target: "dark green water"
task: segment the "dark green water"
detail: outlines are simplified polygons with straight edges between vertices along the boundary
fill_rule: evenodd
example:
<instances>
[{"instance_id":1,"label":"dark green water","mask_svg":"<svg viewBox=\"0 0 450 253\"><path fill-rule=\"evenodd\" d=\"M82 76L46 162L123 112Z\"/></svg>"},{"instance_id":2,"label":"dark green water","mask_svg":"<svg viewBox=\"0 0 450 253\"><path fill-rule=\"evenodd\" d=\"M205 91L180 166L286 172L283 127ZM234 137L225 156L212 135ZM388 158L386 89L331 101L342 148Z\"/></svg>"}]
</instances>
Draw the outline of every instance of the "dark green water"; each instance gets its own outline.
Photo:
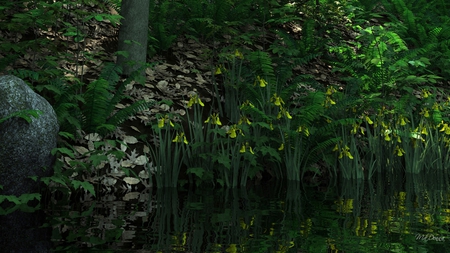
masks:
<instances>
[{"instance_id":1,"label":"dark green water","mask_svg":"<svg viewBox=\"0 0 450 253\"><path fill-rule=\"evenodd\" d=\"M401 177L377 175L371 182L346 180L334 181L328 188L305 187L295 182L289 182L282 185L271 183L244 189L197 189L193 190L159 189L102 196L94 201L81 201L76 205L65 205L53 208L53 217L49 222L55 226L53 234L55 250L63 252L269 252L450 252L450 194L446 177L425 175L405 175ZM83 200L90 197L76 196Z\"/></svg>"}]
</instances>

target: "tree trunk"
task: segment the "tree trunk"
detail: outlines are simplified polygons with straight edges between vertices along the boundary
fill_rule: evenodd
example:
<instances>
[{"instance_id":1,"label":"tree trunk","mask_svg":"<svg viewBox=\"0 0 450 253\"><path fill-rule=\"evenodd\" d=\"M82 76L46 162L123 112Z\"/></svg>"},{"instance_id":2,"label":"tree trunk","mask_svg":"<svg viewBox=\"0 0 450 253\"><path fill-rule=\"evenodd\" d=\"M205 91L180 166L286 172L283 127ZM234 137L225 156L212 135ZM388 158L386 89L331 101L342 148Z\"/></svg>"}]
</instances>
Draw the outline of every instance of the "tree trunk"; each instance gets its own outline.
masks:
<instances>
[{"instance_id":1,"label":"tree trunk","mask_svg":"<svg viewBox=\"0 0 450 253\"><path fill-rule=\"evenodd\" d=\"M119 31L119 39L118 50L122 52L122 53L118 55L117 64L122 67L123 74L128 75L141 67L146 63L147 49L148 31L149 9L149 0L127 0L122 1L120 14L123 18Z\"/></svg>"}]
</instances>

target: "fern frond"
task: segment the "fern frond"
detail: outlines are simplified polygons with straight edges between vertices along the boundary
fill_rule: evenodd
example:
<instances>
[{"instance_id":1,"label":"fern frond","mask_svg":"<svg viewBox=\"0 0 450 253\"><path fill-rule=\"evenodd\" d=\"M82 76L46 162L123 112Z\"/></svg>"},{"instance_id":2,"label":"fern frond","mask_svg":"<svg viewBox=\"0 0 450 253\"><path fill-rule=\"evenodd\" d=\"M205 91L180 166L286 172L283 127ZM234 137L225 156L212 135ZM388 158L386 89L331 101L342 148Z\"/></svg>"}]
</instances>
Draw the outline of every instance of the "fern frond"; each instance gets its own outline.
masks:
<instances>
[{"instance_id":1,"label":"fern frond","mask_svg":"<svg viewBox=\"0 0 450 253\"><path fill-rule=\"evenodd\" d=\"M108 119L106 123L114 126L118 126L119 125L125 121L131 116L135 115L137 113L150 108L154 106L156 102L147 102L144 100L140 100L127 107L120 110L113 115Z\"/></svg>"},{"instance_id":2,"label":"fern frond","mask_svg":"<svg viewBox=\"0 0 450 253\"><path fill-rule=\"evenodd\" d=\"M102 125L106 121L109 116L109 111L111 95L110 90L110 84L103 78L96 80L89 84L86 91L84 95L85 103L82 108L83 114L86 118L84 123L83 121L83 127L85 131L89 133L96 132L98 126Z\"/></svg>"},{"instance_id":3,"label":"fern frond","mask_svg":"<svg viewBox=\"0 0 450 253\"><path fill-rule=\"evenodd\" d=\"M99 77L107 81L110 85L111 89L113 89L115 84L120 80L120 78L119 74L123 73L122 72L122 70L120 66L113 63L106 63L103 68Z\"/></svg>"},{"instance_id":4,"label":"fern frond","mask_svg":"<svg viewBox=\"0 0 450 253\"><path fill-rule=\"evenodd\" d=\"M267 52L257 51L250 53L247 58L250 62L251 66L250 66L255 74L255 76L261 76L261 78L263 78L271 84L275 84L276 83L276 79L274 69L272 64L272 60L270 56Z\"/></svg>"}]
</instances>

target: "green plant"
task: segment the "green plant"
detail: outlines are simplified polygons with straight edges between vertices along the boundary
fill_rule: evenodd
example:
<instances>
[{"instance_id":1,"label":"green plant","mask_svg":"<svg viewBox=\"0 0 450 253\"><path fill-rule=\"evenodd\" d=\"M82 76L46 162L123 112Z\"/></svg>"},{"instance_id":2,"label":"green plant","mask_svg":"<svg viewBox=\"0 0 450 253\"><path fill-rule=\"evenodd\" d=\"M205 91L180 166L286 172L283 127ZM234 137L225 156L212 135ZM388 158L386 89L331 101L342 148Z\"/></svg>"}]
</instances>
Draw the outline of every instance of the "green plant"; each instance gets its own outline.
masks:
<instances>
[{"instance_id":1,"label":"green plant","mask_svg":"<svg viewBox=\"0 0 450 253\"><path fill-rule=\"evenodd\" d=\"M21 118L25 120L29 123L33 120L32 119L31 117L38 118L40 114L41 115L42 115L42 111L38 110L21 110L23 111L19 111L6 116L2 118L0 118L0 124L5 121L11 118L17 117Z\"/></svg>"},{"instance_id":2,"label":"green plant","mask_svg":"<svg viewBox=\"0 0 450 253\"><path fill-rule=\"evenodd\" d=\"M72 84L67 84L58 79L44 85L38 85L36 88L41 91L45 90L54 94L55 101L53 102L61 127L61 131L75 135L78 129L88 133L97 133L104 136L112 132L123 122L133 115L154 105L154 102L147 102L143 100L135 102L129 106L116 111L116 105L127 97L124 92L126 87L132 80L138 76L137 70L125 80L121 82L119 75L121 71L119 67L111 63L105 65L98 79L93 81L86 86L79 82ZM83 92L79 93L80 88Z\"/></svg>"}]
</instances>

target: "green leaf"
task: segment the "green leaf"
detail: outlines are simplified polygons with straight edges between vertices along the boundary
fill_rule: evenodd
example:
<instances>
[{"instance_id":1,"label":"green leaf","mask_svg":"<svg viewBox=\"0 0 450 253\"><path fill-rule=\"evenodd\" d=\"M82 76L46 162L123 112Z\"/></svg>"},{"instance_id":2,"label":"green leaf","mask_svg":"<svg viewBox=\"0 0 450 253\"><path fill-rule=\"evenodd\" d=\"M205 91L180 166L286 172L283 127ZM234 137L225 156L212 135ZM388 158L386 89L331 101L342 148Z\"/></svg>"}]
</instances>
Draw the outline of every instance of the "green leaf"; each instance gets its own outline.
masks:
<instances>
[{"instance_id":1,"label":"green leaf","mask_svg":"<svg viewBox=\"0 0 450 253\"><path fill-rule=\"evenodd\" d=\"M71 182L74 188L77 189L80 187L81 187L88 191L94 196L96 195L95 192L94 187L90 182L75 180L74 180Z\"/></svg>"},{"instance_id":2,"label":"green leaf","mask_svg":"<svg viewBox=\"0 0 450 253\"><path fill-rule=\"evenodd\" d=\"M91 155L88 159L92 161L92 165L95 167L96 167L101 164L102 161L107 161L108 159L106 155Z\"/></svg>"},{"instance_id":3,"label":"green leaf","mask_svg":"<svg viewBox=\"0 0 450 253\"><path fill-rule=\"evenodd\" d=\"M62 184L63 186L67 186L66 182L65 182L61 176L55 175L51 177L45 177L41 178L41 181L45 183L47 185L48 185L50 181L51 181Z\"/></svg>"},{"instance_id":4,"label":"green leaf","mask_svg":"<svg viewBox=\"0 0 450 253\"><path fill-rule=\"evenodd\" d=\"M40 201L41 199L41 194L37 193L33 193L29 194L22 194L19 198L19 200L23 203L28 203L30 201L35 199Z\"/></svg>"},{"instance_id":5,"label":"green leaf","mask_svg":"<svg viewBox=\"0 0 450 253\"><path fill-rule=\"evenodd\" d=\"M74 159L75 159L75 157L73 151L67 148L56 148L51 151L52 156L53 155L54 155L58 152L62 153L60 154L65 154Z\"/></svg>"},{"instance_id":6,"label":"green leaf","mask_svg":"<svg viewBox=\"0 0 450 253\"><path fill-rule=\"evenodd\" d=\"M97 14L99 15L95 15L94 18L98 21L103 21L103 15Z\"/></svg>"},{"instance_id":7,"label":"green leaf","mask_svg":"<svg viewBox=\"0 0 450 253\"><path fill-rule=\"evenodd\" d=\"M196 168L188 168L187 171L188 174L195 174L198 178L202 178L205 171L203 168L199 167L194 167Z\"/></svg>"},{"instance_id":8,"label":"green leaf","mask_svg":"<svg viewBox=\"0 0 450 253\"><path fill-rule=\"evenodd\" d=\"M220 155L217 157L217 161L221 164L225 166L226 168L230 169L231 167L231 161L228 155Z\"/></svg>"}]
</instances>

